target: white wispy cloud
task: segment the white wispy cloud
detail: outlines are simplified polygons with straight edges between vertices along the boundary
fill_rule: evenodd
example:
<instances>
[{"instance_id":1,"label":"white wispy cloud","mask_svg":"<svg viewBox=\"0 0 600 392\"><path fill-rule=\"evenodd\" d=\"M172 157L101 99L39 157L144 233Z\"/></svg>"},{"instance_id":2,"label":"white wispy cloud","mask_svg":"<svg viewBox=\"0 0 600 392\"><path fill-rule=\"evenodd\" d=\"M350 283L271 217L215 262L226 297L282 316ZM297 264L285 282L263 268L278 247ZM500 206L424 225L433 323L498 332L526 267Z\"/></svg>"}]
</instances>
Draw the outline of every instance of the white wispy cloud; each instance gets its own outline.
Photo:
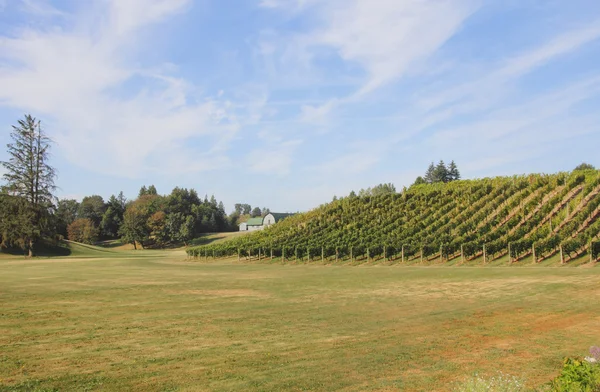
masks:
<instances>
[{"instance_id":1,"label":"white wispy cloud","mask_svg":"<svg viewBox=\"0 0 600 392\"><path fill-rule=\"evenodd\" d=\"M66 16L66 14L58 9L54 7L46 0L20 0L22 10L29 13L45 17ZM1 5L0 3L0 8L2 8Z\"/></svg>"},{"instance_id":2,"label":"white wispy cloud","mask_svg":"<svg viewBox=\"0 0 600 392\"><path fill-rule=\"evenodd\" d=\"M574 52L586 45L600 38L600 21L599 21L564 32L560 32L538 46L508 58L499 64L490 65L486 63L485 68L481 75L475 75L466 82L447 87L437 93L421 96L418 102L418 106L425 111L433 112L426 125L430 125L456 115L492 106L507 93L507 89L518 79L559 58Z\"/></svg>"},{"instance_id":3,"label":"white wispy cloud","mask_svg":"<svg viewBox=\"0 0 600 392\"><path fill-rule=\"evenodd\" d=\"M63 27L36 29L30 27L20 30L13 36L0 37L0 97L0 104L31 112L45 121L60 149L71 161L90 170L121 176L134 177L152 167L187 170L194 168L201 170L228 163L212 148L226 144L237 130L238 126L230 117L225 104L220 98L199 96L188 82L168 72L171 67L154 64L145 65L138 59L131 57L138 38L136 34L142 28L149 28L168 17L185 10L190 4L189 0L102 0L96 3L103 16L73 15L95 23L84 28L80 26L70 29ZM189 161L182 162L178 151L166 148L190 138L201 139L201 150L188 153ZM141 80L140 87L131 89L131 84ZM123 90L126 83L130 83L128 91Z\"/></svg>"},{"instance_id":4,"label":"white wispy cloud","mask_svg":"<svg viewBox=\"0 0 600 392\"><path fill-rule=\"evenodd\" d=\"M339 105L360 100L365 95L387 84L395 82L421 65L458 31L467 18L478 9L478 2L466 0L456 1L441 0L428 2L422 1L414 1L380 0L374 3L357 0L321 2L319 7L314 7L319 13L317 19L323 22L321 26L308 33L303 33L299 41L304 44L302 54L307 49L319 50L324 47L332 49L343 61L359 66L365 74L363 80L355 91L348 95L337 97L320 106L305 105L302 110L302 117L310 122L321 121Z\"/></svg>"}]
</instances>

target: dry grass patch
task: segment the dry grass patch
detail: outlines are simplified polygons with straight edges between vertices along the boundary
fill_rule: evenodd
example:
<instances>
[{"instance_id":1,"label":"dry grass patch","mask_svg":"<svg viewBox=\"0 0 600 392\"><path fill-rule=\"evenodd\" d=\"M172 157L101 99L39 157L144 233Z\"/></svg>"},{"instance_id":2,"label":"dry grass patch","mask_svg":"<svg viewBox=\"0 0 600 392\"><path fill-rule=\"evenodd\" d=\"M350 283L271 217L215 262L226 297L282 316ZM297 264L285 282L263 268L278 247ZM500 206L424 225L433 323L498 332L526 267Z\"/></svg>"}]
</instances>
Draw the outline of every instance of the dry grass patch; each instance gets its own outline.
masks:
<instances>
[{"instance_id":1,"label":"dry grass patch","mask_svg":"<svg viewBox=\"0 0 600 392\"><path fill-rule=\"evenodd\" d=\"M369 266L359 268L246 264L182 263L180 258L154 257L151 251L148 257L104 259L100 261L54 262L0 263L0 391L58 390L147 391L333 391L448 391L452 383L476 372L493 375L498 369L527 378L531 386L539 385L557 374L563 356L581 353L597 342L600 269L425 268Z\"/></svg>"}]
</instances>

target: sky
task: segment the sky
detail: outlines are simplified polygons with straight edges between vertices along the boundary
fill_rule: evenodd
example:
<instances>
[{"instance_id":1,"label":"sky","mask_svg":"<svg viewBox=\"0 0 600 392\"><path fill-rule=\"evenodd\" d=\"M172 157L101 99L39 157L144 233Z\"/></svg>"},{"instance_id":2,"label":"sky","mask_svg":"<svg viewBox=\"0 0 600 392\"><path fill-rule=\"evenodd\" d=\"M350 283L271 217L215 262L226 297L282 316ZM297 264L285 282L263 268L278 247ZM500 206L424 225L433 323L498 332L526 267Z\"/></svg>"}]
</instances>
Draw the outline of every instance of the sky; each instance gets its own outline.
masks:
<instances>
[{"instance_id":1,"label":"sky","mask_svg":"<svg viewBox=\"0 0 600 392\"><path fill-rule=\"evenodd\" d=\"M464 178L571 170L583 161L600 167L600 1L594 0L43 0L0 0L0 161L9 159L4 146L10 142L11 126L28 113L41 120L43 129L54 140L50 163L58 169L57 197L78 199L96 193L106 198L121 191L133 199L141 186L153 184L165 195L176 186L196 189L200 195L216 195L230 213L235 203L246 203L280 212L305 211L359 189L390 182L399 190L409 185L434 161L455 161Z\"/></svg>"}]
</instances>

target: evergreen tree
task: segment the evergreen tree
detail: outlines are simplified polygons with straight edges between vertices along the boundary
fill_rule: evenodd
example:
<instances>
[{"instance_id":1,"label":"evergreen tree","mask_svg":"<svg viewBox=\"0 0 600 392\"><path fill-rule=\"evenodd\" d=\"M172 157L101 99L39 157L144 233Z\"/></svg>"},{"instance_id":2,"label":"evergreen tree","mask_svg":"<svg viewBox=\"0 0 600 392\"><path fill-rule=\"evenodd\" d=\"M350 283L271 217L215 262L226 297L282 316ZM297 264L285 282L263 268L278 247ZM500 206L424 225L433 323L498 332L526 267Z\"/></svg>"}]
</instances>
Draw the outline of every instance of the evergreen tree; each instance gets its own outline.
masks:
<instances>
[{"instance_id":1,"label":"evergreen tree","mask_svg":"<svg viewBox=\"0 0 600 392\"><path fill-rule=\"evenodd\" d=\"M455 181L460 179L461 178L460 173L454 161L452 160L448 168L449 178L450 181Z\"/></svg>"},{"instance_id":2,"label":"evergreen tree","mask_svg":"<svg viewBox=\"0 0 600 392\"><path fill-rule=\"evenodd\" d=\"M138 192L138 197L139 197L143 196L148 195L148 190L145 185L141 187L139 193Z\"/></svg>"},{"instance_id":3,"label":"evergreen tree","mask_svg":"<svg viewBox=\"0 0 600 392\"><path fill-rule=\"evenodd\" d=\"M111 196L107 203L107 207L104 213L100 224L100 228L103 235L114 238L118 235L119 229L123 221L123 217L125 209L124 202L124 197L122 200L118 199L122 197L122 191L119 197Z\"/></svg>"},{"instance_id":4,"label":"evergreen tree","mask_svg":"<svg viewBox=\"0 0 600 392\"><path fill-rule=\"evenodd\" d=\"M443 160L440 160L436 167L435 167L433 176L434 180L433 182L443 182L445 183L449 181L449 173L447 168Z\"/></svg>"},{"instance_id":5,"label":"evergreen tree","mask_svg":"<svg viewBox=\"0 0 600 392\"><path fill-rule=\"evenodd\" d=\"M48 164L50 145L51 141L42 130L41 123L30 115L26 115L23 120L18 120L18 126L14 126L10 136L13 142L7 145L8 149L9 160L0 163L6 171L3 177L6 182L4 190L8 195L24 199L26 204L11 198L10 203L18 206L23 216L11 220L11 224L24 225L15 229L15 233L21 233L22 237L18 241L23 249L27 251L30 257L34 255L34 247L44 233L49 234L49 212L54 199L53 192L56 188L54 182L56 175L55 169ZM9 224L5 222L0 223L3 227ZM6 231L0 227L0 231Z\"/></svg>"},{"instance_id":6,"label":"evergreen tree","mask_svg":"<svg viewBox=\"0 0 600 392\"><path fill-rule=\"evenodd\" d=\"M154 185L150 185L147 190L147 194L150 195L158 195L156 187Z\"/></svg>"},{"instance_id":7,"label":"evergreen tree","mask_svg":"<svg viewBox=\"0 0 600 392\"><path fill-rule=\"evenodd\" d=\"M431 162L425 174L424 179L426 183L430 184L435 182L435 170L436 168L433 162Z\"/></svg>"}]
</instances>

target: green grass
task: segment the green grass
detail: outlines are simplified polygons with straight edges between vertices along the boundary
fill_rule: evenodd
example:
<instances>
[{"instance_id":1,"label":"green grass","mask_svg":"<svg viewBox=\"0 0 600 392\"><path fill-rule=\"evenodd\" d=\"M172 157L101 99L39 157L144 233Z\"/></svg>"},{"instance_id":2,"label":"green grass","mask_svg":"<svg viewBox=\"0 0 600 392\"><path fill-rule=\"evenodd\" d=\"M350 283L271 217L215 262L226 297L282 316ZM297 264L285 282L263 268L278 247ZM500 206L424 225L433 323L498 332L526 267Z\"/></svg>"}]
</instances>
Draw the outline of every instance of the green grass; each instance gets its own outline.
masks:
<instances>
[{"instance_id":1,"label":"green grass","mask_svg":"<svg viewBox=\"0 0 600 392\"><path fill-rule=\"evenodd\" d=\"M564 355L584 355L590 345L598 344L600 268L505 268L365 265L359 266L252 264L222 261L214 263L186 261L183 251L123 251L73 244L71 257L28 260L17 256L0 258L0 391L305 391L446 391L472 374L493 375L499 371L525 378L530 387L541 385L558 374Z\"/></svg>"}]
</instances>

